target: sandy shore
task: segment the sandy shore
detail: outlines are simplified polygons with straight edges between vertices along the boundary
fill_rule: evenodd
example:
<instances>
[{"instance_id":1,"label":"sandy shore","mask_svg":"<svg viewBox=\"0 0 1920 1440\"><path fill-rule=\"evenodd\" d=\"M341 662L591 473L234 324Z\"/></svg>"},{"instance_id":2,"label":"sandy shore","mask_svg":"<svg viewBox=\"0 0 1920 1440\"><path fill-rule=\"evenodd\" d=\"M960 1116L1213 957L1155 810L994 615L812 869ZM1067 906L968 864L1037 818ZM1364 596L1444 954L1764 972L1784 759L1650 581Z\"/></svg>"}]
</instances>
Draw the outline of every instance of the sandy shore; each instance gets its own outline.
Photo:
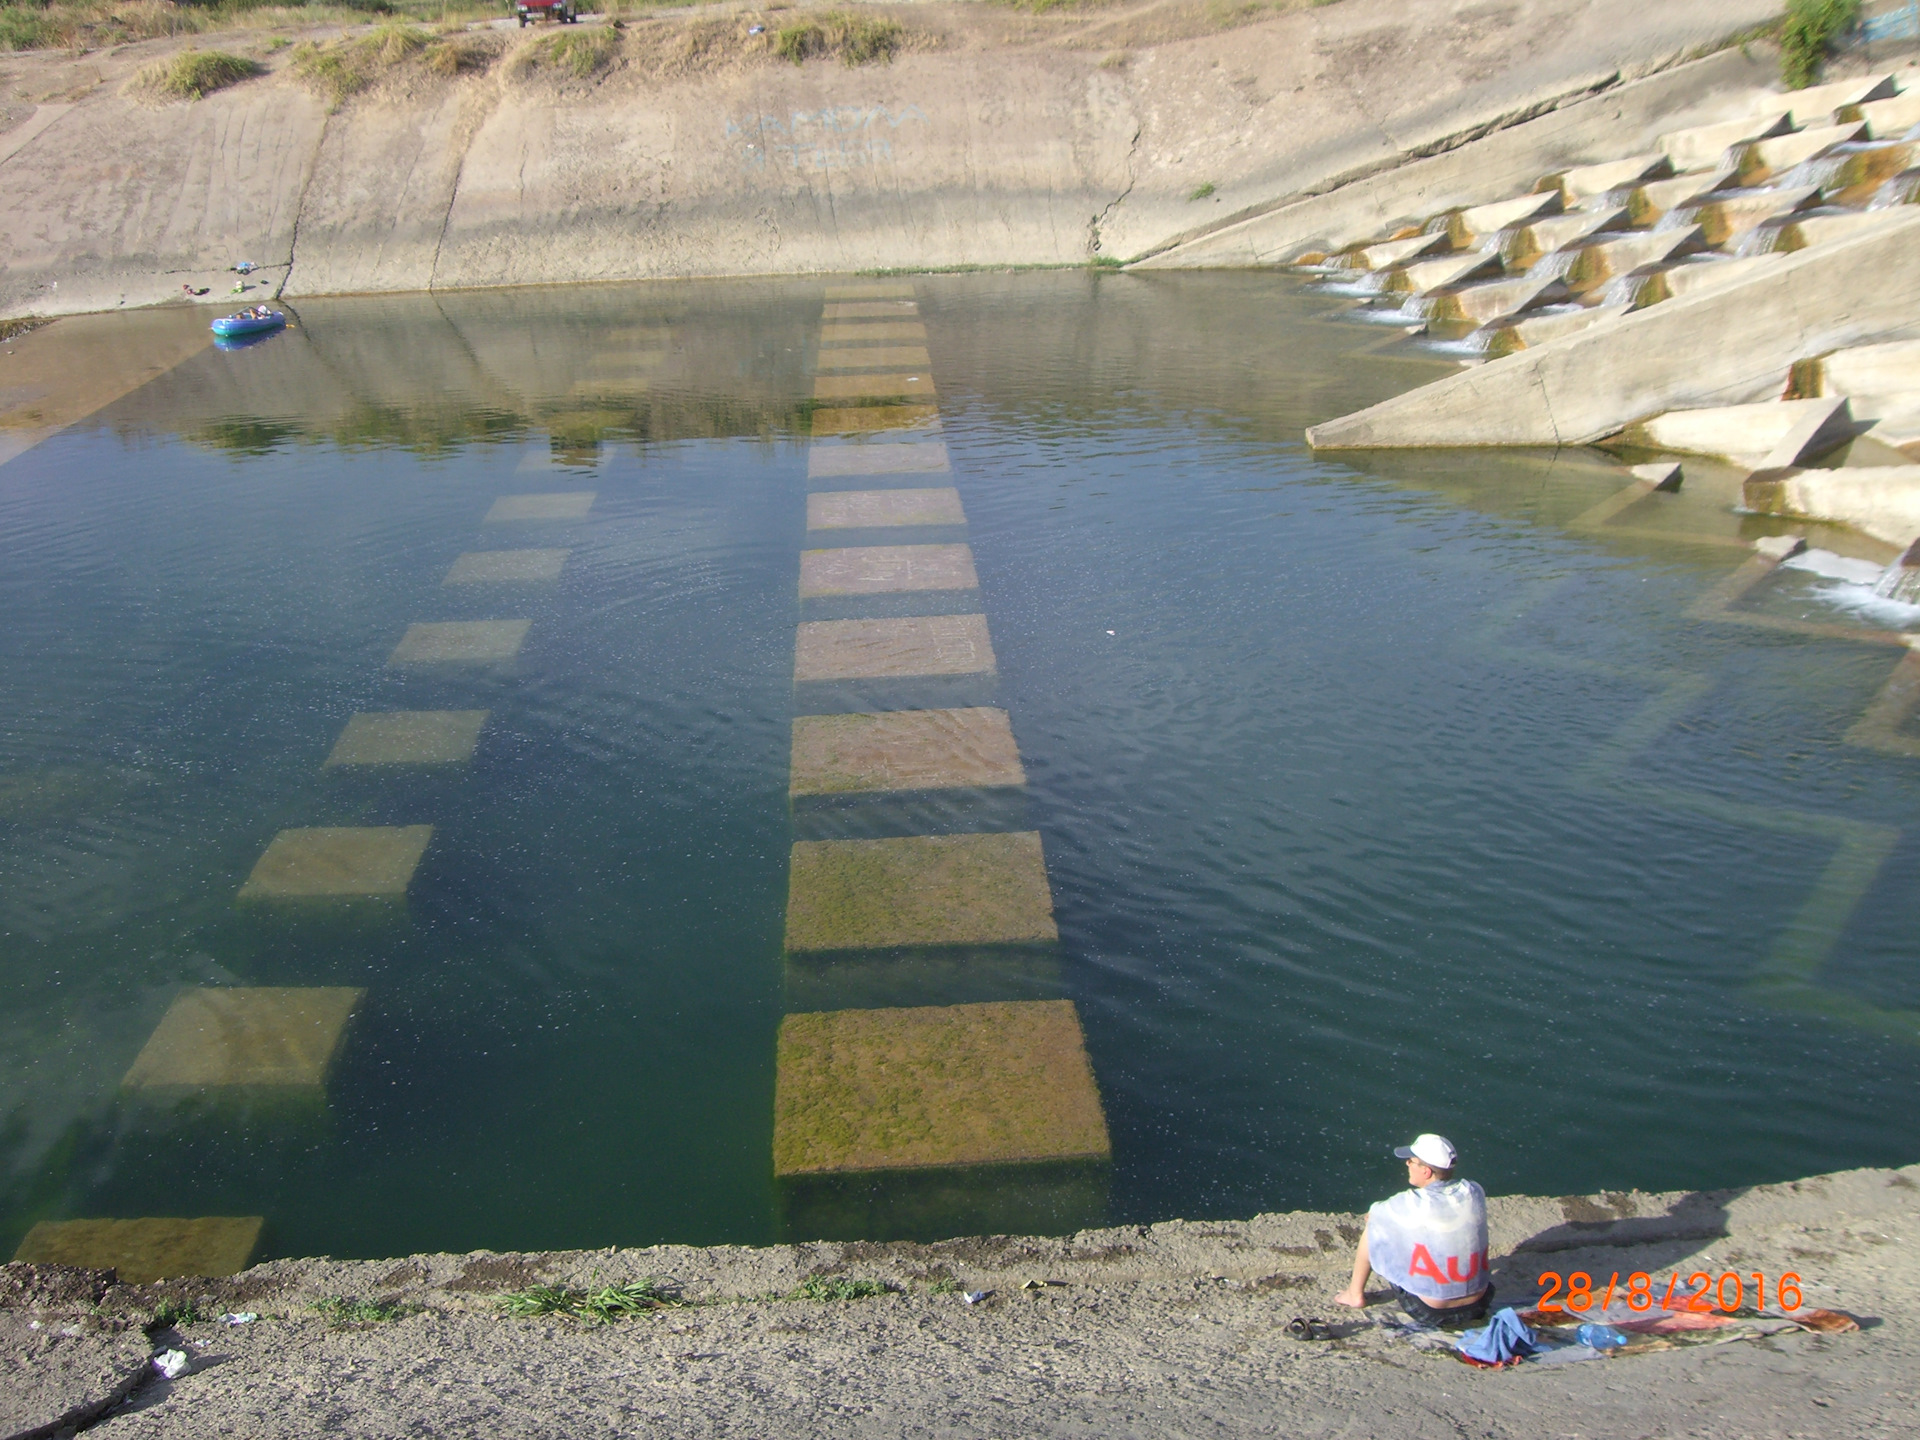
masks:
<instances>
[{"instance_id":1,"label":"sandy shore","mask_svg":"<svg viewBox=\"0 0 1920 1440\"><path fill-rule=\"evenodd\" d=\"M1495 1284L1504 1298L1530 1302L1540 1273L1797 1272L1808 1303L1857 1316L1858 1333L1801 1332L1575 1364L1486 1373L1418 1349L1375 1318L1334 1312L1359 1216L1304 1213L1090 1231L1067 1239L973 1238L928 1245L835 1244L417 1257L373 1262L276 1261L223 1281L108 1288L104 1273L6 1268L0 1327L13 1376L0 1433L23 1433L141 1370L151 1349L182 1349L193 1367L176 1381L151 1377L89 1427L93 1434L138 1437L770 1435L1238 1435L1859 1437L1910 1433L1919 1374L1920 1168L1854 1171L1735 1192L1498 1199L1492 1203ZM499 1314L498 1296L536 1283L603 1284L647 1277L668 1281L691 1303L594 1328L566 1318L512 1319ZM259 1315L253 1322L140 1329L167 1298ZM844 1302L780 1298L814 1275L886 1281L892 1293ZM379 1300L407 1309L402 1319L336 1327L312 1308L332 1296ZM1284 1326L1298 1314L1336 1318L1339 1337L1321 1344L1290 1339Z\"/></svg>"}]
</instances>

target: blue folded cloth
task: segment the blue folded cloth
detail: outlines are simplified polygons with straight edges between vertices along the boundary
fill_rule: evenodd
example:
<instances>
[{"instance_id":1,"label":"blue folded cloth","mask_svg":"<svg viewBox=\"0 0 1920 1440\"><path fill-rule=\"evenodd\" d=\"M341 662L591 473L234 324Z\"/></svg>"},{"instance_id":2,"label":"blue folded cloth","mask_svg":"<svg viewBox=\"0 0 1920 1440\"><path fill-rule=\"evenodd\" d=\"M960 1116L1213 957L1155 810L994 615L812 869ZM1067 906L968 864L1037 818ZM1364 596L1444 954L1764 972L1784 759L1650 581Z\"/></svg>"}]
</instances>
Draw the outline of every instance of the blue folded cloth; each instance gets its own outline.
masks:
<instances>
[{"instance_id":1,"label":"blue folded cloth","mask_svg":"<svg viewBox=\"0 0 1920 1440\"><path fill-rule=\"evenodd\" d=\"M1533 1330L1521 1321L1515 1309L1508 1307L1496 1312L1487 1326L1463 1332L1456 1344L1456 1350L1472 1359L1487 1364L1498 1364L1532 1355L1542 1348Z\"/></svg>"}]
</instances>

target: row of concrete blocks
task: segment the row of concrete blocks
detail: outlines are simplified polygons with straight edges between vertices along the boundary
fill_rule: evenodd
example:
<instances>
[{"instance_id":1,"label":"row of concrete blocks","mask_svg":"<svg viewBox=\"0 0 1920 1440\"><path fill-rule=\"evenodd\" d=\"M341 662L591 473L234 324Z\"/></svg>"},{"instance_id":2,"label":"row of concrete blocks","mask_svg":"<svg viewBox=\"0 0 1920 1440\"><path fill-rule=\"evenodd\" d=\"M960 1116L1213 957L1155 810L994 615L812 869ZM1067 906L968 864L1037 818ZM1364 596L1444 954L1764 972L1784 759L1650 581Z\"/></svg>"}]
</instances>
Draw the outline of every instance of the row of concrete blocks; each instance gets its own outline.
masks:
<instances>
[{"instance_id":1,"label":"row of concrete blocks","mask_svg":"<svg viewBox=\"0 0 1920 1440\"><path fill-rule=\"evenodd\" d=\"M1104 1114L1075 1009L1068 1000L1012 1000L984 1003L802 1012L785 1016L778 1041L773 1163L792 1232L858 1234L913 1228L900 1198L935 1176L935 1193L1035 1187L1085 1207L1089 1177L1070 1172L1100 1165L1110 1153ZM805 549L800 560L800 603L922 595L943 608L978 591L971 547L950 538L920 544L886 544L887 532L927 526L952 532L966 523L958 490L919 483L951 468L934 406L930 374L850 374L892 363L894 342L919 323L911 287L877 284L829 291L815 389L816 400L882 402L814 414L809 483L865 476L890 482L887 488L811 490L806 505L809 538L868 531L875 543ZM1058 940L1040 835L1033 831L994 831L794 842L784 940L790 965L852 956L1035 950ZM988 704L796 714L789 788L793 801L934 792L1015 792L1027 779L1006 713ZM997 668L985 614L970 612L800 621L793 679L803 706L840 684L990 681ZM924 349L906 363L925 366Z\"/></svg>"},{"instance_id":2,"label":"row of concrete blocks","mask_svg":"<svg viewBox=\"0 0 1920 1440\"><path fill-rule=\"evenodd\" d=\"M1920 122L1920 91L1896 94L1894 77L1887 75L1796 94L1755 96L1750 117L1663 134L1648 153L1548 174L1530 194L1450 212L1330 256L1310 252L1297 262L1373 273L1383 294L1402 294L1431 320L1480 324L1479 348L1494 356L1550 340L1645 306L1746 278L1778 256L1843 237L1877 223L1877 213L1857 209L1916 165L1920 144L1908 136ZM1741 258L1714 264L1685 262L1731 245ZM1525 318L1545 306L1555 313Z\"/></svg>"}]
</instances>

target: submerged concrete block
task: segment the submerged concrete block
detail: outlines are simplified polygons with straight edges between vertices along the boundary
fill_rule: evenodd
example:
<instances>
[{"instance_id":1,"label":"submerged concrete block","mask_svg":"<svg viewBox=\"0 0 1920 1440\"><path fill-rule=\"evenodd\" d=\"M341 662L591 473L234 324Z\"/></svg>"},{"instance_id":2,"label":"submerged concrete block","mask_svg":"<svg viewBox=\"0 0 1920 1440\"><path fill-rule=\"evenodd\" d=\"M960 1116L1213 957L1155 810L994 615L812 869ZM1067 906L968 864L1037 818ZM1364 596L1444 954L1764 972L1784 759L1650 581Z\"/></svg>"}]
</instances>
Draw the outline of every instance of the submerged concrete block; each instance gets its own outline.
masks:
<instances>
[{"instance_id":1,"label":"submerged concrete block","mask_svg":"<svg viewBox=\"0 0 1920 1440\"><path fill-rule=\"evenodd\" d=\"M391 667L497 663L515 658L522 647L532 621L512 620L411 623L386 663Z\"/></svg>"},{"instance_id":2,"label":"submerged concrete block","mask_svg":"<svg viewBox=\"0 0 1920 1440\"><path fill-rule=\"evenodd\" d=\"M489 711L412 711L361 713L352 716L323 765L328 767L343 766L455 764L470 761Z\"/></svg>"},{"instance_id":3,"label":"submerged concrete block","mask_svg":"<svg viewBox=\"0 0 1920 1440\"><path fill-rule=\"evenodd\" d=\"M431 825L293 828L281 831L269 845L238 894L243 899L403 897L434 833Z\"/></svg>"},{"instance_id":4,"label":"submerged concrete block","mask_svg":"<svg viewBox=\"0 0 1920 1440\"><path fill-rule=\"evenodd\" d=\"M1884 422L1897 416L1902 420L1920 410L1920 341L1908 340L1838 350L1813 363L1817 376L1814 393L1826 396L1846 396L1855 420Z\"/></svg>"},{"instance_id":5,"label":"submerged concrete block","mask_svg":"<svg viewBox=\"0 0 1920 1440\"><path fill-rule=\"evenodd\" d=\"M952 487L813 492L807 498L807 526L809 531L926 526L958 526L966 522L958 491Z\"/></svg>"},{"instance_id":6,"label":"submerged concrete block","mask_svg":"<svg viewBox=\"0 0 1920 1440\"><path fill-rule=\"evenodd\" d=\"M935 392L931 374L924 372L915 374L837 375L821 375L815 379L814 396L815 400L886 399L908 397L931 397Z\"/></svg>"},{"instance_id":7,"label":"submerged concrete block","mask_svg":"<svg viewBox=\"0 0 1920 1440\"><path fill-rule=\"evenodd\" d=\"M816 371L825 373L887 368L928 370L931 364L929 354L923 346L857 346L822 347L817 356Z\"/></svg>"},{"instance_id":8,"label":"submerged concrete block","mask_svg":"<svg viewBox=\"0 0 1920 1440\"><path fill-rule=\"evenodd\" d=\"M1036 831L795 842L791 853L785 948L796 953L943 946L1050 943L1058 938L1040 837Z\"/></svg>"},{"instance_id":9,"label":"submerged concrete block","mask_svg":"<svg viewBox=\"0 0 1920 1440\"><path fill-rule=\"evenodd\" d=\"M948 449L942 441L877 445L816 445L808 448L808 479L882 474L947 473L950 468Z\"/></svg>"},{"instance_id":10,"label":"submerged concrete block","mask_svg":"<svg viewBox=\"0 0 1920 1440\"><path fill-rule=\"evenodd\" d=\"M829 324L822 327L819 336L821 345L841 345L887 341L926 341L926 331L923 323L916 321L871 321Z\"/></svg>"},{"instance_id":11,"label":"submerged concrete block","mask_svg":"<svg viewBox=\"0 0 1920 1440\"><path fill-rule=\"evenodd\" d=\"M1791 129L1791 110L1786 104L1775 103L1751 117L1671 132L1657 138L1656 149L1670 160L1675 170L1685 172L1719 165L1730 148L1737 145L1782 134Z\"/></svg>"},{"instance_id":12,"label":"submerged concrete block","mask_svg":"<svg viewBox=\"0 0 1920 1440\"><path fill-rule=\"evenodd\" d=\"M814 437L854 435L936 433L940 430L939 410L933 405L900 404L902 405L817 409L810 416L810 432Z\"/></svg>"},{"instance_id":13,"label":"submerged concrete block","mask_svg":"<svg viewBox=\"0 0 1920 1440\"><path fill-rule=\"evenodd\" d=\"M550 582L559 579L570 552L567 548L468 551L457 557L442 583L446 586Z\"/></svg>"},{"instance_id":14,"label":"submerged concrete block","mask_svg":"<svg viewBox=\"0 0 1920 1440\"><path fill-rule=\"evenodd\" d=\"M793 725L789 794L796 797L853 793L1023 786L1026 779L1006 712L990 707L797 716Z\"/></svg>"},{"instance_id":15,"label":"submerged concrete block","mask_svg":"<svg viewBox=\"0 0 1920 1440\"><path fill-rule=\"evenodd\" d=\"M596 498L597 491L575 491L506 495L498 497L485 515L483 523L580 519L588 514Z\"/></svg>"},{"instance_id":16,"label":"submerged concrete block","mask_svg":"<svg viewBox=\"0 0 1920 1440\"><path fill-rule=\"evenodd\" d=\"M1655 449L1717 456L1758 469L1789 466L1833 448L1853 436L1855 428L1844 397L1670 411L1630 427L1619 437L1623 443Z\"/></svg>"},{"instance_id":17,"label":"submerged concrete block","mask_svg":"<svg viewBox=\"0 0 1920 1440\"><path fill-rule=\"evenodd\" d=\"M870 318L899 319L917 316L917 306L911 298L846 302L829 302L823 308L822 319L828 321L839 321Z\"/></svg>"},{"instance_id":18,"label":"submerged concrete block","mask_svg":"<svg viewBox=\"0 0 1920 1440\"><path fill-rule=\"evenodd\" d=\"M992 674L996 664L984 614L805 622L797 626L795 680L797 684L826 681Z\"/></svg>"},{"instance_id":19,"label":"submerged concrete block","mask_svg":"<svg viewBox=\"0 0 1920 1440\"><path fill-rule=\"evenodd\" d=\"M323 1087L349 1022L366 991L351 987L237 987L189 989L178 995L124 1077L125 1088L276 1087Z\"/></svg>"},{"instance_id":20,"label":"submerged concrete block","mask_svg":"<svg viewBox=\"0 0 1920 1440\"><path fill-rule=\"evenodd\" d=\"M889 546L864 546L806 550L801 555L799 592L801 599L930 591L954 591L978 589L978 580L970 547L962 543Z\"/></svg>"},{"instance_id":21,"label":"submerged concrete block","mask_svg":"<svg viewBox=\"0 0 1920 1440\"><path fill-rule=\"evenodd\" d=\"M916 293L912 282L873 281L831 286L826 287L824 297L827 302L912 299Z\"/></svg>"},{"instance_id":22,"label":"submerged concrete block","mask_svg":"<svg viewBox=\"0 0 1920 1440\"><path fill-rule=\"evenodd\" d=\"M1920 536L1920 465L1803 470L1787 474L1762 472L1744 483L1743 505L1756 513L1809 519L1849 525L1888 543L1905 547Z\"/></svg>"},{"instance_id":23,"label":"submerged concrete block","mask_svg":"<svg viewBox=\"0 0 1920 1440\"><path fill-rule=\"evenodd\" d=\"M114 1270L122 1284L148 1284L165 1279L219 1277L236 1274L251 1264L264 1222L261 1216L180 1218L86 1219L36 1222L13 1255L14 1262Z\"/></svg>"},{"instance_id":24,"label":"submerged concrete block","mask_svg":"<svg viewBox=\"0 0 1920 1440\"><path fill-rule=\"evenodd\" d=\"M1112 1148L1077 1013L1067 1000L793 1014L782 1022L777 1048L774 1165L778 1176L973 1165L1105 1159Z\"/></svg>"}]
</instances>

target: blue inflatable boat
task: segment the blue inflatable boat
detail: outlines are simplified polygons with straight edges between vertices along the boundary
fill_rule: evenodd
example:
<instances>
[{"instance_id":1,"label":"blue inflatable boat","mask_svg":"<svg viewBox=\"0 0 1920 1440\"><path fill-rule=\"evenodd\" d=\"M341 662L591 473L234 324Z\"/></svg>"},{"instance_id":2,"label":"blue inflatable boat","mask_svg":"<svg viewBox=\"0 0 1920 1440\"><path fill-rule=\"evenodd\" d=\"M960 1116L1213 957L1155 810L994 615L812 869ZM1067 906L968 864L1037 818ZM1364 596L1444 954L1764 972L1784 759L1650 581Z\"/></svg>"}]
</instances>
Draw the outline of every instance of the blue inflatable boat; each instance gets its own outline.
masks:
<instances>
[{"instance_id":1,"label":"blue inflatable boat","mask_svg":"<svg viewBox=\"0 0 1920 1440\"><path fill-rule=\"evenodd\" d=\"M264 316L250 312L242 312L214 319L211 323L212 332L221 338L237 338L267 333L284 327L286 320L285 313L269 310Z\"/></svg>"}]
</instances>

